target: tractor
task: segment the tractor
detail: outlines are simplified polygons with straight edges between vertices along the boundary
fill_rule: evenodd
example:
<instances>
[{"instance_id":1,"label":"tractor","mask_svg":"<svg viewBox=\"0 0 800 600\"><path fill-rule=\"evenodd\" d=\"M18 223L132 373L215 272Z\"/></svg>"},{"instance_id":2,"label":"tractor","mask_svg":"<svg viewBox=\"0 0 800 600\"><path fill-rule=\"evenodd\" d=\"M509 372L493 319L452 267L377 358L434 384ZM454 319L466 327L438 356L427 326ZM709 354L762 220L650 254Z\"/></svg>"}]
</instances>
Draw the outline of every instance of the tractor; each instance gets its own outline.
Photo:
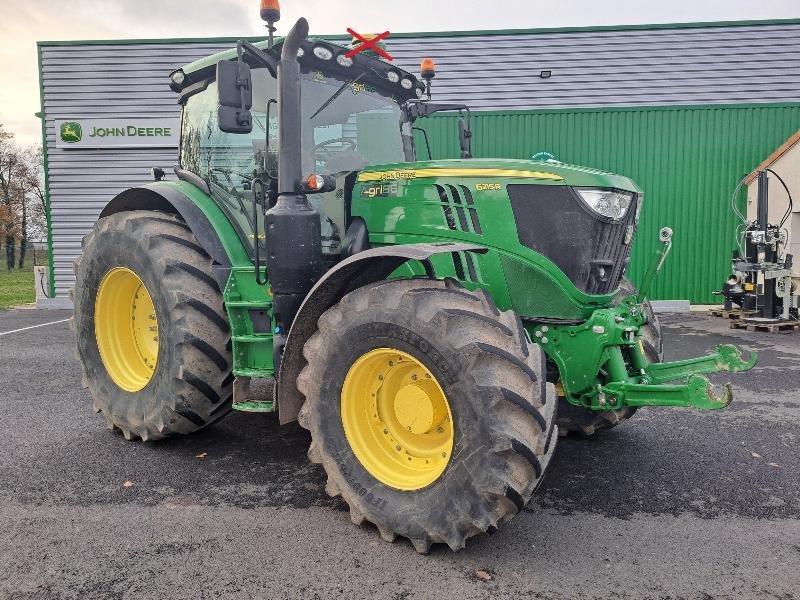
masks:
<instances>
[{"instance_id":1,"label":"tractor","mask_svg":"<svg viewBox=\"0 0 800 600\"><path fill-rule=\"evenodd\" d=\"M73 294L77 349L94 409L127 438L151 441L201 430L235 410L256 413L277 412L281 425L296 421L310 432L309 460L325 469L327 493L347 502L353 523L372 522L386 541L405 536L421 554L440 542L458 551L470 537L495 530L523 509L542 480L561 433L590 434L617 425L645 405L720 409L732 400L729 385L718 397L704 373L747 370L756 363L732 346L718 346L705 357L663 363L660 327L646 296L672 242L666 227L637 290L625 276L643 201L642 189L625 176L556 162L472 157L471 115L467 105L432 101L433 60L424 59L420 78L367 50L309 37L308 21L300 18L285 37L272 40L280 10L274 0L262 0L261 14L270 29L267 42L240 41L233 49L196 61L170 74L170 86L183 110L178 164L173 180L154 167L152 182L127 189L109 201L84 241ZM460 159L432 159L424 126L443 111L456 118ZM252 379L265 378L272 393L250 393Z\"/></svg>"}]
</instances>

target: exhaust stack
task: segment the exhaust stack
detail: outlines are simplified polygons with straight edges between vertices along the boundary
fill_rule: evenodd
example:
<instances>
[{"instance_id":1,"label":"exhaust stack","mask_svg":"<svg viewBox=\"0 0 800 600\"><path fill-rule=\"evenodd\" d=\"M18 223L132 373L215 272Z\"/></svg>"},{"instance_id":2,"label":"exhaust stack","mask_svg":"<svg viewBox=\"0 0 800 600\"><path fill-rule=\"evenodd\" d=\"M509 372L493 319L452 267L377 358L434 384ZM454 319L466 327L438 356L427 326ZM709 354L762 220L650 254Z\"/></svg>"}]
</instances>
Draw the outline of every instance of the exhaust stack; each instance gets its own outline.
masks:
<instances>
[{"instance_id":1,"label":"exhaust stack","mask_svg":"<svg viewBox=\"0 0 800 600\"><path fill-rule=\"evenodd\" d=\"M267 270L273 294L273 308L276 324L274 341L276 369L279 362L286 336L301 303L316 281L321 271L321 235L319 213L308 203L302 187L301 124L301 103L300 69L297 57L298 48L308 34L309 26L305 18L300 18L284 39L279 66L278 106L280 117L279 127L278 196L275 206L266 212Z\"/></svg>"}]
</instances>

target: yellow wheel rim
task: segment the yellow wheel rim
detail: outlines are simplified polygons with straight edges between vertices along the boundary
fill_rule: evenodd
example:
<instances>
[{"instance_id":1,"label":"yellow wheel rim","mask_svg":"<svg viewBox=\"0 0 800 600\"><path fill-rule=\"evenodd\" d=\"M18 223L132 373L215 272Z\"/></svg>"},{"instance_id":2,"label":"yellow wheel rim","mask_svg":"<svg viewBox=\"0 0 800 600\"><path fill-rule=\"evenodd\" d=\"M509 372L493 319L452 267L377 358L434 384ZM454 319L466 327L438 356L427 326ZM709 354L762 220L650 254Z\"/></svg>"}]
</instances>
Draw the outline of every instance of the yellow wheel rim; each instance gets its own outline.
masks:
<instances>
[{"instance_id":1,"label":"yellow wheel rim","mask_svg":"<svg viewBox=\"0 0 800 600\"><path fill-rule=\"evenodd\" d=\"M379 348L362 355L350 368L345 378L341 398L341 415L345 435L355 455L367 471L382 483L400 490L416 490L430 485L443 473L450 459L454 440L452 416L445 394L435 377L419 360L407 353L392 348Z\"/></svg>"},{"instance_id":2,"label":"yellow wheel rim","mask_svg":"<svg viewBox=\"0 0 800 600\"><path fill-rule=\"evenodd\" d=\"M142 389L149 383L156 368L159 348L158 335L158 325L155 308L151 297L143 282L136 273L124 266L110 269L103 278L98 289L95 306L95 335L101 359L111 379L123 390L133 393Z\"/></svg>"}]
</instances>

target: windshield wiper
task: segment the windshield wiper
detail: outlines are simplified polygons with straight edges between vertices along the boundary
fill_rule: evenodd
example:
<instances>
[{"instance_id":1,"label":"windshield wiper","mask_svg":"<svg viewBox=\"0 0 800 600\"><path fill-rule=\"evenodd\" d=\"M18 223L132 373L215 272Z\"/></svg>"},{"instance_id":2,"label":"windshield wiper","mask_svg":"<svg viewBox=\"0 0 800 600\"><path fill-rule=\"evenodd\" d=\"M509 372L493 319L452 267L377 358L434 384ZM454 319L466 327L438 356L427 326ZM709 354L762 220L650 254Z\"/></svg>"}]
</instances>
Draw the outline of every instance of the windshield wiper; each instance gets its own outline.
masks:
<instances>
[{"instance_id":1,"label":"windshield wiper","mask_svg":"<svg viewBox=\"0 0 800 600\"><path fill-rule=\"evenodd\" d=\"M312 114L310 118L312 119L315 117L332 103L335 99L339 97L344 90L349 86L361 79L365 74L365 72L362 72L356 77L350 81L343 84L331 97Z\"/></svg>"}]
</instances>

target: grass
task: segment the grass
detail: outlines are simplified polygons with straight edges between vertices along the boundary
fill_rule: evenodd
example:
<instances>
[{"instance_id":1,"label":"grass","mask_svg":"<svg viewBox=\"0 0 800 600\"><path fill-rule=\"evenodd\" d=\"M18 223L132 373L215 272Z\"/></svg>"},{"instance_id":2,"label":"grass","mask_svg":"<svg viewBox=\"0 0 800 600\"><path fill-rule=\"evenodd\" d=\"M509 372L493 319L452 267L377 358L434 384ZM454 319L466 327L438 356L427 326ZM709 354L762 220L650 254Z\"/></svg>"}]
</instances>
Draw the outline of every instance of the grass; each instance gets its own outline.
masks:
<instances>
[{"instance_id":1,"label":"grass","mask_svg":"<svg viewBox=\"0 0 800 600\"><path fill-rule=\"evenodd\" d=\"M34 274L32 270L24 270L4 271L0 270L0 309L6 309L16 305L35 302L34 278Z\"/></svg>"}]
</instances>

